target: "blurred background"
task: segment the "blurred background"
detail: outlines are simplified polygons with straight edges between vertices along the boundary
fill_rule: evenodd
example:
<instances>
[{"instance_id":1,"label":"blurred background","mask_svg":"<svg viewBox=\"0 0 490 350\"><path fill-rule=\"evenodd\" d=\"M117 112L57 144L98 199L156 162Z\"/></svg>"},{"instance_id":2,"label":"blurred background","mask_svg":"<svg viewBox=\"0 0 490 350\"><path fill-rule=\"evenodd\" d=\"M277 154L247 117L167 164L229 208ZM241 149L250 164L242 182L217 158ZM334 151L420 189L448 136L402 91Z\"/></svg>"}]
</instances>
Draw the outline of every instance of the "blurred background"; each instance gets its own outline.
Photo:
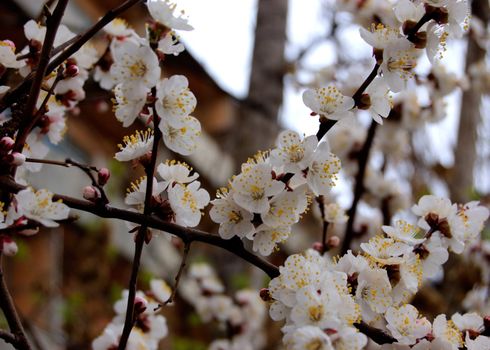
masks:
<instances>
[{"instance_id":1,"label":"blurred background","mask_svg":"<svg viewBox=\"0 0 490 350\"><path fill-rule=\"evenodd\" d=\"M324 86L335 80L347 89L360 84L372 68L371 48L359 37L359 26L368 27L376 13L353 14L349 6L357 1L309 0L179 0L195 31L178 33L186 48L179 56L166 56L163 67L164 75L184 74L199 102L195 114L203 126L203 136L198 151L186 159L161 149L161 159L184 159L201 174L201 181L211 194L237 172L241 163L257 151L271 148L280 129L289 128L308 135L316 133L319 121L302 102L301 94L306 88ZM359 210L357 229L361 234L379 232L382 223L389 223L399 209L406 209L423 194L432 193L449 196L453 201L464 202L476 199L489 204L490 146L489 90L490 74L484 69L472 75L471 68L486 60L488 11L473 14L480 22L481 32L449 44L441 64L454 75L460 87L443 97L441 116L396 133L389 119L380 128L370 162L395 189L375 204L367 195ZM52 230L42 228L39 234L19 242L19 254L9 261L8 280L28 332L47 349L86 349L113 316L112 303L119 298L129 279L133 242L125 224L78 213L80 217L77 222ZM126 187L141 174L112 159L123 136L141 128L143 124L125 130L112 114L111 95L90 79L86 85L86 98L68 119L68 130L64 141L51 149L48 159L73 158L82 163L109 167L112 173L108 191L112 205L122 207ZM474 283L481 283L481 269L469 260L452 258L447 273L421 291L418 303L429 314L454 310ZM205 349L211 340L224 334L214 323L203 323L189 304L179 298L175 306L164 309L171 332L160 349ZM247 266L225 252L201 245L193 246L190 261L207 261L214 265L230 293L243 287L262 288L267 282L262 272ZM180 262L181 243L158 236L145 248L139 286L144 290L153 276L172 281ZM0 39L11 39L20 49L26 45L22 26L30 19L39 17L43 1L21 0L1 0L0 5ZM44 166L42 172L32 175L32 185L81 198L81 190L88 182L79 170ZM79 34L122 0L70 0L63 22L73 31ZM272 254L271 261L280 265L287 255L301 251L319 239L322 222L315 206L304 220L295 227L293 235L280 252ZM344 151L345 162L356 161L356 150L362 145L370 117L361 114L355 124L338 125L336 140L343 134L351 138L351 152ZM410 96L395 96L395 106L406 109L409 103L417 116L428 110L435 115L429 92L413 88ZM352 201L352 173L346 171L331 198L347 209ZM142 35L148 15L144 4L132 8L122 16ZM266 349L277 349L280 338L279 325L269 321ZM428 60L421 58L417 70L417 78L426 79L432 73ZM405 202L394 204L387 218L382 205L399 197ZM217 233L217 228L207 217L199 228ZM102 51L105 44L102 35L92 42ZM473 0L479 8L488 9L488 0ZM396 154L391 160L388 150Z\"/></svg>"}]
</instances>

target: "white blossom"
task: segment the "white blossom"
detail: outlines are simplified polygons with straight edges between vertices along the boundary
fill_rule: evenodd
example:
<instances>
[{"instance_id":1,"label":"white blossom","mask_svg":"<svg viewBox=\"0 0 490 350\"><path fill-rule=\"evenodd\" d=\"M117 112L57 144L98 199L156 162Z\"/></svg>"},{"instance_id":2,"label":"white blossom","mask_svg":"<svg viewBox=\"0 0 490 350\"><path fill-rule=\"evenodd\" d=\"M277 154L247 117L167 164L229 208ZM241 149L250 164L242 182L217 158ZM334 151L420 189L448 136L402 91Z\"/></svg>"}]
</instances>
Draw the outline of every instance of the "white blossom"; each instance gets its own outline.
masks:
<instances>
[{"instance_id":1,"label":"white blossom","mask_svg":"<svg viewBox=\"0 0 490 350\"><path fill-rule=\"evenodd\" d=\"M144 131L137 130L136 133L129 136L125 136L123 139L123 144L117 144L120 151L116 153L114 158L120 161L128 161L137 159L145 155L151 151L153 143L153 132L150 128Z\"/></svg>"},{"instance_id":2,"label":"white blossom","mask_svg":"<svg viewBox=\"0 0 490 350\"><path fill-rule=\"evenodd\" d=\"M303 94L303 101L306 106L316 113L324 116L329 119L336 120L342 119L348 117L353 116L352 108L354 108L355 103L352 97L343 95L335 86L332 85L324 88L313 89L306 90Z\"/></svg>"}]
</instances>

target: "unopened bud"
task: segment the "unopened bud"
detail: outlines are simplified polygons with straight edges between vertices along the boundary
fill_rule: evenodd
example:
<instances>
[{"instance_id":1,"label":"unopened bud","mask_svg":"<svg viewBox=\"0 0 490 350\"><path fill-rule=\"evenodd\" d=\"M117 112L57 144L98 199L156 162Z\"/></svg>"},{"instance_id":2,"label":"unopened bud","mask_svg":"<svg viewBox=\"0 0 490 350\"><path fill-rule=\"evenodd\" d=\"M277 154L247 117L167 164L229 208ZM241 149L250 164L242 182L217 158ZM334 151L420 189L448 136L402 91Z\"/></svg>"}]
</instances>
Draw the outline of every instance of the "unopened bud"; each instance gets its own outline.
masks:
<instances>
[{"instance_id":1,"label":"unopened bud","mask_svg":"<svg viewBox=\"0 0 490 350\"><path fill-rule=\"evenodd\" d=\"M37 228L31 228L22 230L17 233L26 236L31 236L37 234L39 231L39 227L35 227Z\"/></svg>"},{"instance_id":2,"label":"unopened bud","mask_svg":"<svg viewBox=\"0 0 490 350\"><path fill-rule=\"evenodd\" d=\"M272 297L270 293L270 290L266 288L262 288L259 293L260 296L263 301L267 302L272 301L273 298Z\"/></svg>"},{"instance_id":3,"label":"unopened bud","mask_svg":"<svg viewBox=\"0 0 490 350\"><path fill-rule=\"evenodd\" d=\"M13 165L18 166L19 166L25 163L26 157L22 153L16 152L14 152L8 155L8 162Z\"/></svg>"},{"instance_id":4,"label":"unopened bud","mask_svg":"<svg viewBox=\"0 0 490 350\"><path fill-rule=\"evenodd\" d=\"M104 186L108 181L111 175L109 169L105 168L101 168L98 172L98 183L100 186Z\"/></svg>"},{"instance_id":5,"label":"unopened bud","mask_svg":"<svg viewBox=\"0 0 490 350\"><path fill-rule=\"evenodd\" d=\"M10 137L6 136L1 139L0 140L0 150L6 152L10 151L13 147L15 143L15 141Z\"/></svg>"},{"instance_id":6,"label":"unopened bud","mask_svg":"<svg viewBox=\"0 0 490 350\"><path fill-rule=\"evenodd\" d=\"M83 190L83 198L84 198L90 201L94 201L101 197L98 189L96 187L92 186L86 186Z\"/></svg>"},{"instance_id":7,"label":"unopened bud","mask_svg":"<svg viewBox=\"0 0 490 350\"><path fill-rule=\"evenodd\" d=\"M18 247L16 243L10 237L6 237L6 236L2 238L2 253L7 256L12 256L16 255L18 251Z\"/></svg>"},{"instance_id":8,"label":"unopened bud","mask_svg":"<svg viewBox=\"0 0 490 350\"><path fill-rule=\"evenodd\" d=\"M330 237L329 237L327 241L327 245L329 249L338 247L340 243L340 238L338 236L334 235Z\"/></svg>"},{"instance_id":9,"label":"unopened bud","mask_svg":"<svg viewBox=\"0 0 490 350\"><path fill-rule=\"evenodd\" d=\"M313 249L321 253L323 253L323 244L320 242L314 242L312 246L312 250Z\"/></svg>"},{"instance_id":10,"label":"unopened bud","mask_svg":"<svg viewBox=\"0 0 490 350\"><path fill-rule=\"evenodd\" d=\"M67 66L64 73L65 77L67 77L69 78L77 76L79 73L79 69L77 65L73 64L69 65L67 65Z\"/></svg>"},{"instance_id":11,"label":"unopened bud","mask_svg":"<svg viewBox=\"0 0 490 350\"><path fill-rule=\"evenodd\" d=\"M137 296L136 295L134 302L134 310L136 315L139 315L143 313L147 308L147 306L148 302L144 298Z\"/></svg>"}]
</instances>

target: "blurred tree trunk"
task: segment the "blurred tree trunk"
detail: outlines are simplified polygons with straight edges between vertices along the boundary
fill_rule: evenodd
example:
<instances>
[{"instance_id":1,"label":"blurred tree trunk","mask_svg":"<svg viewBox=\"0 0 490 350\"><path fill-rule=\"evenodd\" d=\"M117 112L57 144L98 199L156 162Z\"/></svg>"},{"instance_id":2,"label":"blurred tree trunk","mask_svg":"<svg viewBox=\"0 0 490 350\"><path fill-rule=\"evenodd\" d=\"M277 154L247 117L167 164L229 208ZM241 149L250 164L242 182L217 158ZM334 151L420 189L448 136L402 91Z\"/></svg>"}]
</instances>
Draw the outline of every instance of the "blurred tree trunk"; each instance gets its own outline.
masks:
<instances>
[{"instance_id":1,"label":"blurred tree trunk","mask_svg":"<svg viewBox=\"0 0 490 350\"><path fill-rule=\"evenodd\" d=\"M473 187L474 177L474 168L477 155L476 143L478 136L478 126L480 125L481 117L480 109L481 105L481 92L470 83L469 89L463 92L460 114L460 119L457 143L455 151L454 164L449 182L450 193L453 201L460 202L464 202L468 201ZM486 54L486 50L477 43L472 32L468 37L468 42L466 58L466 72L475 63L484 58ZM489 0L473 0L471 5L472 11L472 16L481 20L486 28L490 15Z\"/></svg>"},{"instance_id":2,"label":"blurred tree trunk","mask_svg":"<svg viewBox=\"0 0 490 350\"><path fill-rule=\"evenodd\" d=\"M279 129L278 120L278 114L283 98L283 79L286 65L284 54L286 39L286 32L288 4L288 0L258 0L258 6L254 47L248 97L240 103L237 121L235 126L231 133L230 150L235 159L237 167L249 157L255 154L257 150L264 150L270 148L274 143Z\"/></svg>"}]
</instances>

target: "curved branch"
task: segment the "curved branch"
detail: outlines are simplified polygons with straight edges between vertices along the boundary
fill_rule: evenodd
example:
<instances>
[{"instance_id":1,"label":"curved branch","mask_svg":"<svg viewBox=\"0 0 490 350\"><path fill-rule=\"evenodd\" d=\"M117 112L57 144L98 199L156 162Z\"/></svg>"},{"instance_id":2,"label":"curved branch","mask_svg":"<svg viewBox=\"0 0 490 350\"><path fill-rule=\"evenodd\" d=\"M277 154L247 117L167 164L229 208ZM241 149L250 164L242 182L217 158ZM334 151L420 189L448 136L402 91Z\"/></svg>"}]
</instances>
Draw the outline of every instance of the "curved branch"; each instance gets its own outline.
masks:
<instances>
[{"instance_id":1,"label":"curved branch","mask_svg":"<svg viewBox=\"0 0 490 350\"><path fill-rule=\"evenodd\" d=\"M78 35L73 43L64 51L50 62L48 66L45 74L49 74L67 59L75 53L86 43L100 31L103 27L109 23L119 15L131 7L143 1L141 0L127 0L119 6L109 11L96 23L84 33L82 35ZM30 83L35 75L31 74L27 76L25 80L16 87L8 92L7 93L0 102L0 111L2 111L17 100L22 94L26 93Z\"/></svg>"},{"instance_id":2,"label":"curved branch","mask_svg":"<svg viewBox=\"0 0 490 350\"><path fill-rule=\"evenodd\" d=\"M113 207L108 205L103 206L84 200L58 194L54 194L53 200L62 200L62 202L71 208L91 213L100 217L118 219L131 222L170 233L180 238L185 242L200 242L219 247L228 251L243 259L262 270L271 278L275 278L279 275L279 271L278 267L246 250L240 238L236 237L226 240L217 235L214 235L200 230L181 226L173 223L167 222L153 215L149 216L139 213ZM27 187L16 183L10 176L0 176L0 187L10 192L19 192Z\"/></svg>"}]
</instances>

